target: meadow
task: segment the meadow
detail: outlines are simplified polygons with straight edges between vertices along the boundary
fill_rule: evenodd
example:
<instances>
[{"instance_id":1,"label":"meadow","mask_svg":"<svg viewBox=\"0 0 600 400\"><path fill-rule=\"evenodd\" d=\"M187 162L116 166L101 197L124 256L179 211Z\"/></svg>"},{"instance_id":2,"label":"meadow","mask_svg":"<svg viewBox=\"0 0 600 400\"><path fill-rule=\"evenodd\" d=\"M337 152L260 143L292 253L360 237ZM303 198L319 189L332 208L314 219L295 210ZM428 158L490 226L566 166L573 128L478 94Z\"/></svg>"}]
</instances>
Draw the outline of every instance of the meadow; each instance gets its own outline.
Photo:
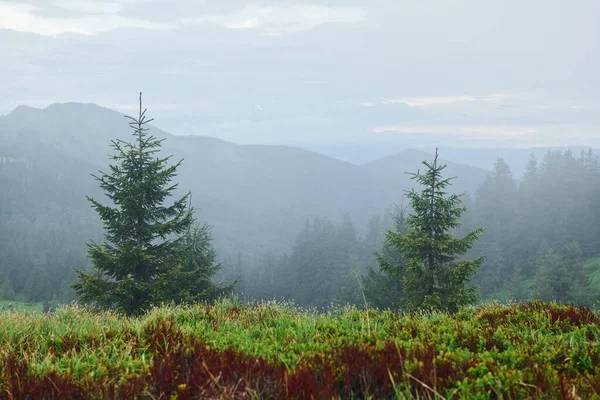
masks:
<instances>
[{"instance_id":1,"label":"meadow","mask_svg":"<svg viewBox=\"0 0 600 400\"><path fill-rule=\"evenodd\" d=\"M248 305L229 300L222 300L212 305L156 308L140 318L125 317L111 313L96 313L74 306L61 307L51 314L17 311L0 312L0 398L115 399L121 398L174 399L204 398L245 399L313 398L478 399L498 398L509 399L533 398L600 399L600 315L586 308L536 302L519 304L490 304L467 308L456 314L430 313L400 314L348 307L334 309L326 313L297 309L291 305L271 302Z\"/></svg>"},{"instance_id":2,"label":"meadow","mask_svg":"<svg viewBox=\"0 0 600 400\"><path fill-rule=\"evenodd\" d=\"M7 311L16 311L39 312L43 311L43 302L30 302L15 300L17 301L0 300L0 313Z\"/></svg>"}]
</instances>

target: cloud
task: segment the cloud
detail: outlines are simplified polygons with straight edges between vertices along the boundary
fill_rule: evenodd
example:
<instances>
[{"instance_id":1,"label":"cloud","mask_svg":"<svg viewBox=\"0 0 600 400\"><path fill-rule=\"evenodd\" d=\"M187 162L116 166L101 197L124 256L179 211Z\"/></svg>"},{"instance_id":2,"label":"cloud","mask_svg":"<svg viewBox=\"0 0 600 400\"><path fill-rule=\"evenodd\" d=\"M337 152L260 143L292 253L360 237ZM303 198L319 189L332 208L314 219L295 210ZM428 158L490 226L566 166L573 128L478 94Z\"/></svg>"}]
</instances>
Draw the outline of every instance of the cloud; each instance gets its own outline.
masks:
<instances>
[{"instance_id":1,"label":"cloud","mask_svg":"<svg viewBox=\"0 0 600 400\"><path fill-rule=\"evenodd\" d=\"M49 36L54 36L67 33L73 33L89 35L121 28L138 28L156 30L165 30L172 29L175 25L144 21L116 15L94 15L70 18L57 18L42 16L37 13L41 8L31 4L17 4L0 1L0 28ZM89 4L87 8L93 8L97 11L109 12L109 6L103 9ZM80 2L68 2L72 5L81 5Z\"/></svg>"},{"instance_id":2,"label":"cloud","mask_svg":"<svg viewBox=\"0 0 600 400\"><path fill-rule=\"evenodd\" d=\"M156 0L0 0L5 3L12 3L18 5L30 5L36 8L31 12L35 15L48 18L68 18L85 17L95 15L117 15L127 17L131 15L131 9L142 4L147 5Z\"/></svg>"},{"instance_id":3,"label":"cloud","mask_svg":"<svg viewBox=\"0 0 600 400\"><path fill-rule=\"evenodd\" d=\"M280 5L268 6L251 5L227 15L210 16L186 18L182 22L187 25L198 25L206 23L216 23L233 30L252 29L258 30L268 34L277 35L285 33L307 31L327 23L356 23L361 21L365 18L366 12L359 8L331 7L303 4L281 6Z\"/></svg>"},{"instance_id":4,"label":"cloud","mask_svg":"<svg viewBox=\"0 0 600 400\"><path fill-rule=\"evenodd\" d=\"M406 97L392 98L381 101L384 104L394 104L403 103L413 107L421 107L444 106L455 105L467 103L481 102L490 103L500 103L512 97L511 95L504 93L495 93L483 96L467 95L443 96L428 96Z\"/></svg>"},{"instance_id":5,"label":"cloud","mask_svg":"<svg viewBox=\"0 0 600 400\"><path fill-rule=\"evenodd\" d=\"M339 0L0 0L0 76L9 77L0 81L0 113L7 112L19 103L34 105L40 102L90 101L125 110L133 94L142 89L160 103L182 103L185 107L155 109L158 123L180 127L182 119L196 128L186 130L244 142L343 141L403 141L407 143L424 140L426 134L401 134L397 129L375 134L367 128L409 127L445 132L436 136L459 145L461 135L471 135L477 143L485 134L512 136L517 130L538 129L537 134L515 137L515 141L570 141L579 130L598 143L600 122L598 85L589 84L597 79L600 52L589 51L597 47L598 26L594 18L600 6L598 0L581 0L564 7L539 0L520 2L513 0L491 4L474 0L444 1ZM213 121L247 118L255 121L229 131L213 128ZM117 29L131 26L169 30L164 31ZM197 105L200 95L207 105ZM278 129L265 129L269 122ZM263 114L254 105L265 107ZM79 32L89 36L62 33Z\"/></svg>"},{"instance_id":6,"label":"cloud","mask_svg":"<svg viewBox=\"0 0 600 400\"><path fill-rule=\"evenodd\" d=\"M379 133L396 132L404 134L429 134L452 135L467 137L474 137L487 139L496 138L506 138L523 136L537 133L537 128L530 126L516 126L512 125L508 126L500 125L438 125L434 124L426 125L400 124L398 125L380 126L370 129L374 133Z\"/></svg>"},{"instance_id":7,"label":"cloud","mask_svg":"<svg viewBox=\"0 0 600 400\"><path fill-rule=\"evenodd\" d=\"M472 102L476 101L476 96L440 96L436 97L422 96L420 97L414 97L394 98L385 100L381 103L385 104L389 104L404 103L412 107L423 107L445 105L449 105L453 104L462 103Z\"/></svg>"},{"instance_id":8,"label":"cloud","mask_svg":"<svg viewBox=\"0 0 600 400\"><path fill-rule=\"evenodd\" d=\"M102 14L115 15L122 11L123 5L117 2L112 2L89 0L84 1L82 0L58 0L53 2L54 6L74 12L88 15L91 14Z\"/></svg>"},{"instance_id":9,"label":"cloud","mask_svg":"<svg viewBox=\"0 0 600 400\"><path fill-rule=\"evenodd\" d=\"M600 105L590 104L578 104L576 105L569 105L568 107L569 109L582 110L595 110L600 108Z\"/></svg>"},{"instance_id":10,"label":"cloud","mask_svg":"<svg viewBox=\"0 0 600 400\"><path fill-rule=\"evenodd\" d=\"M159 104L153 103L148 104L144 107L155 110L176 110L181 109L186 106L182 104L158 103ZM108 108L123 111L135 111L139 109L139 105L134 103L130 104L107 104L101 103L102 106Z\"/></svg>"},{"instance_id":11,"label":"cloud","mask_svg":"<svg viewBox=\"0 0 600 400\"><path fill-rule=\"evenodd\" d=\"M264 110L261 106L256 104L255 106L254 104L254 108L261 112L265 111Z\"/></svg>"}]
</instances>

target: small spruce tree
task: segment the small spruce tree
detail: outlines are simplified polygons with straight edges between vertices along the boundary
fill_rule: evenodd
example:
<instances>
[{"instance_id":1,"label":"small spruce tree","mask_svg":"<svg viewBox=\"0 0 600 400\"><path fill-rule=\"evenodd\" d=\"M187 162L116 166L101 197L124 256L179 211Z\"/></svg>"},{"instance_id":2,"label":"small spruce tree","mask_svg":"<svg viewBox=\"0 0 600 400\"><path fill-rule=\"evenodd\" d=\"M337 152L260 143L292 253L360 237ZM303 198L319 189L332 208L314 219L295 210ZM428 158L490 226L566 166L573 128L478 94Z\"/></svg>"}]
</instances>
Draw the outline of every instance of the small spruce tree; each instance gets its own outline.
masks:
<instances>
[{"instance_id":1,"label":"small spruce tree","mask_svg":"<svg viewBox=\"0 0 600 400\"><path fill-rule=\"evenodd\" d=\"M39 302L44 300L49 297L48 293L49 289L48 283L49 277L47 272L45 268L38 264L31 271L25 283L23 290L26 297L29 302Z\"/></svg>"},{"instance_id":2,"label":"small spruce tree","mask_svg":"<svg viewBox=\"0 0 600 400\"><path fill-rule=\"evenodd\" d=\"M163 205L178 186L172 182L181 161L168 167L169 157L157 157L162 141L149 134L146 125L153 120L145 118L146 110L142 108L141 92L138 118L129 117L135 139L133 143L117 140L111 142L116 153L110 157L117 163L110 166L110 173L100 172L99 176L93 175L113 205L104 205L95 199L88 197L93 207L98 213L106 230L104 243L88 243L88 253L94 267L93 271L76 270L79 279L72 285L82 303L97 307L121 311L127 314L139 314L157 304L168 302L181 303L206 299L216 291L209 280L220 267L214 264L214 253L210 245L210 234L207 228L193 228L193 209L188 206L189 193L168 205Z\"/></svg>"},{"instance_id":3,"label":"small spruce tree","mask_svg":"<svg viewBox=\"0 0 600 400\"><path fill-rule=\"evenodd\" d=\"M538 298L543 301L556 301L560 303L582 304L589 305L593 302L586 295L589 290L587 286L587 278L581 248L577 242L572 242L562 245L557 244L552 247L547 241L542 241L539 252L538 263L538 269L534 278Z\"/></svg>"},{"instance_id":4,"label":"small spruce tree","mask_svg":"<svg viewBox=\"0 0 600 400\"><path fill-rule=\"evenodd\" d=\"M380 270L378 272L371 267L368 268L367 275L362 277L362 281L366 298L370 304L380 309L384 309L388 308L395 309L403 308L406 304L406 295L404 290L403 277L406 265L406 260L402 252L395 245L386 234L381 252L376 252L375 257ZM393 217L394 227L392 232L399 236L407 233L406 216L406 210L403 204L401 207L396 205Z\"/></svg>"},{"instance_id":5,"label":"small spruce tree","mask_svg":"<svg viewBox=\"0 0 600 400\"><path fill-rule=\"evenodd\" d=\"M4 300L12 301L15 300L16 295L10 278L7 274L0 288L0 292Z\"/></svg>"},{"instance_id":6,"label":"small spruce tree","mask_svg":"<svg viewBox=\"0 0 600 400\"><path fill-rule=\"evenodd\" d=\"M465 287L471 277L483 262L484 256L472 261L463 260L457 257L466 253L483 232L483 228L476 229L460 239L453 236L452 230L461 226L460 217L467 210L461 204L460 195L447 193L446 189L454 178L442 178L442 171L447 166L438 164L438 154L436 149L435 157L432 163L422 161L426 168L425 174L419 171L410 177L424 188L419 192L412 190L407 192L412 210L406 220L406 233L388 231L386 235L387 243L401 251L406 259L403 274L404 288L410 305L416 309L422 308L455 312L461 307L475 301L475 287ZM393 272L393 266L383 264L389 273Z\"/></svg>"}]
</instances>

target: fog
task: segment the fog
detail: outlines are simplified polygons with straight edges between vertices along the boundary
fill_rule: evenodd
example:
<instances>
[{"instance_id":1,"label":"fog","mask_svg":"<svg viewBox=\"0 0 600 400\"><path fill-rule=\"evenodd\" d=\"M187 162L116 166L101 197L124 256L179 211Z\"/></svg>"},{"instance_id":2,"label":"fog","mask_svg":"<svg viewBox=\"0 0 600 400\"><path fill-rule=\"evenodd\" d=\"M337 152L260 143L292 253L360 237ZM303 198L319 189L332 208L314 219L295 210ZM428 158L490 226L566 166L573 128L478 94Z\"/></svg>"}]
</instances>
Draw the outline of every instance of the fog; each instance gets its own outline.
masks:
<instances>
[{"instance_id":1,"label":"fog","mask_svg":"<svg viewBox=\"0 0 600 400\"><path fill-rule=\"evenodd\" d=\"M189 0L99 1L69 0L3 0L0 4L0 77L0 114L7 114L20 104L42 108L61 102L95 103L124 113L135 109L135 92L145 91L145 103L164 130L179 135L205 135L245 144L286 144L304 147L327 146L334 157L345 155L335 147L350 144L358 153L364 144L378 145L390 155L403 149L424 146L479 147L598 146L599 102L597 74L599 62L597 19L600 5L595 0L559 1L507 1L488 3L473 0L429 1L259 1L198 2Z\"/></svg>"},{"instance_id":2,"label":"fog","mask_svg":"<svg viewBox=\"0 0 600 400\"><path fill-rule=\"evenodd\" d=\"M401 306L400 296L381 297L381 293L402 293L402 278L383 274L376 255L397 264L404 256L385 242L386 232L404 230L402 217L413 211L405 193L419 188L406 172L416 173L438 148L445 177L453 177L450 193L460 193L466 212L452 233L460 237L481 226L487 230L464 257L487 257L470 282L477 286L478 301L544 299L595 306L600 296L600 167L596 150L600 144L599 28L600 4L596 1L483 2L470 0L440 1L214 2L147 0L1 0L0 11L0 298L13 301L69 303L77 298L70 285L78 278L72 268L91 269L86 243L104 241L104 226L85 196L107 200L92 174L109 170L112 139L135 140L123 114L136 116L140 91L152 122L151 134L163 140L160 154L183 162L177 171L175 197L191 192L196 221L210 225L216 257L223 266L213 279L227 284L237 282L232 292L242 300L285 299L307 306L327 307L332 304L370 304L381 308Z\"/></svg>"}]
</instances>

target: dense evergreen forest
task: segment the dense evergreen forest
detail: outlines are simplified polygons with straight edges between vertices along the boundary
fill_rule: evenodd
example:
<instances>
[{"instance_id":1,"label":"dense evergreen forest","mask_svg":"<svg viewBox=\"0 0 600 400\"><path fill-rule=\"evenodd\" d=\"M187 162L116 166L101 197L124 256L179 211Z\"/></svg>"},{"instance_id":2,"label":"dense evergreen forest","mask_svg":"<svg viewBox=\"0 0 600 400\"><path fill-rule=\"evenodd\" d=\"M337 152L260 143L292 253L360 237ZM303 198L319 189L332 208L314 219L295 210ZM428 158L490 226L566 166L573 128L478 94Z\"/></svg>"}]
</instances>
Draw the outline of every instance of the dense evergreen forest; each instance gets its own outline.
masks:
<instances>
[{"instance_id":1,"label":"dense evergreen forest","mask_svg":"<svg viewBox=\"0 0 600 400\"><path fill-rule=\"evenodd\" d=\"M508 164L501 159L497 160L494 169L473 194L466 193L462 198L467 210L458 233L463 233L481 226L486 227L486 232L467 256L486 256L485 261L473 279L482 300L510 300L523 301L535 299L596 306L600 296L600 165L597 157L591 151L575 154L571 151L548 151L541 161L532 155L521 180L515 180ZM339 222L320 217L308 221L301 227L292 252L281 255L267 253L256 259L239 254L236 261L227 263L229 278L241 278L237 293L245 299L285 298L294 300L297 304L324 307L334 303L363 304L363 291L368 303L379 308L397 307L402 297L402 283L400 278L382 273L377 259L400 264L403 257L385 241L385 231L402 232L408 210L397 204L382 215L372 215L364 234L359 234L348 213Z\"/></svg>"},{"instance_id":2,"label":"dense evergreen forest","mask_svg":"<svg viewBox=\"0 0 600 400\"><path fill-rule=\"evenodd\" d=\"M326 307L340 302L383 308L401 306L403 295L400 277L381 272L381 263L402 263L402 256L385 241L385 231L403 232L409 210L403 196L410 186L404 172L414 172L429 155L421 152L407 152L359 167L298 149L272 146L238 146L201 137L196 140L170 137L166 152L186 156L181 172L181 187L192 190L194 205L202 220L214 225L214 245L223 267L215 280L226 283L238 281L234 292L241 300L286 299L303 306ZM493 171L487 173L477 168L449 162L448 175L458 177L450 190L465 194L461 199L467 209L457 235L485 226L486 232L465 257L487 256L473 280L481 300L526 300L536 298L594 306L600 297L600 164L595 153L588 151L548 150L543 157L531 157L524 173L514 177L509 164L498 158ZM52 118L22 108L0 122L4 142L0 159L0 296L6 300L72 302L75 298L71 285L77 276L72 269L90 267L85 243L103 237L100 223L87 204L85 195L99 196L99 191L90 175L105 165L105 146L111 134L121 135L122 116L109 110L87 107L87 120L75 120L72 127L59 125L69 116L82 116L82 110ZM77 125L100 126L107 119L106 129L90 132L97 144L76 137ZM70 142L60 147L61 135ZM32 126L44 126L44 135ZM160 138L169 135L156 129ZM25 129L10 128L17 123Z\"/></svg>"}]
</instances>

